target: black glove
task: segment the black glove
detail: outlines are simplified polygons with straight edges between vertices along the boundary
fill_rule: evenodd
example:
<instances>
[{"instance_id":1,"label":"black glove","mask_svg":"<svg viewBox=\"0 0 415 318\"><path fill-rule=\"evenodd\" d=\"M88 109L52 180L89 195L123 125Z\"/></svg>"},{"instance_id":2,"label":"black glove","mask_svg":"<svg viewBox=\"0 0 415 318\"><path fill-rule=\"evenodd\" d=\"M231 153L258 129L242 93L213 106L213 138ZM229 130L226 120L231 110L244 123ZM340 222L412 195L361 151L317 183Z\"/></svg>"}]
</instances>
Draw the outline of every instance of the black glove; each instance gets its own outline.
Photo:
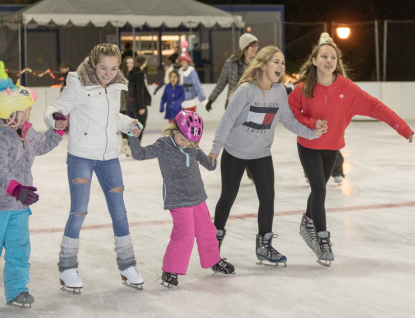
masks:
<instances>
[{"instance_id":1,"label":"black glove","mask_svg":"<svg viewBox=\"0 0 415 318\"><path fill-rule=\"evenodd\" d=\"M210 112L211 109L212 111L212 103L214 103L210 100L209 99L205 107L208 112Z\"/></svg>"}]
</instances>

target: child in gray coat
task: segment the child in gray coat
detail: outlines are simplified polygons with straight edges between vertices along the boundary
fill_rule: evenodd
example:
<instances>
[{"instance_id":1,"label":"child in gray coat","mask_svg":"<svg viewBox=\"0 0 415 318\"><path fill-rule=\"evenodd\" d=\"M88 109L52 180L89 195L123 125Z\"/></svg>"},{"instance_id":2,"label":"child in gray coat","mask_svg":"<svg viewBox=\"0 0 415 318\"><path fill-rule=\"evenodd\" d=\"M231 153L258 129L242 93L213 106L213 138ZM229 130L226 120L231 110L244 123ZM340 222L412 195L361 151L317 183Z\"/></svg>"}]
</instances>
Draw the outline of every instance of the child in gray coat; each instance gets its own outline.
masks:
<instances>
[{"instance_id":1,"label":"child in gray coat","mask_svg":"<svg viewBox=\"0 0 415 318\"><path fill-rule=\"evenodd\" d=\"M8 80L0 80L0 256L4 246L5 250L4 282L5 294L8 305L29 306L35 299L28 293L30 245L28 222L31 211L29 206L38 201L39 195L35 194L37 190L33 185L33 180L31 169L35 156L39 156L47 153L57 146L62 139L66 125L66 118L61 114L63 120L57 121L54 127L60 130L51 129L43 134L36 132L28 121L30 116L31 106L37 98L36 92L19 85L13 85L9 78Z\"/></svg>"},{"instance_id":2,"label":"child in gray coat","mask_svg":"<svg viewBox=\"0 0 415 318\"><path fill-rule=\"evenodd\" d=\"M169 209L174 221L174 226L172 231L171 238L164 257L162 271L162 281L169 287L178 285L177 274L185 275L187 270L194 242L196 236L201 265L204 269L211 267L213 271L229 274L234 272L234 266L220 257L219 249L216 237L216 229L211 220L206 203L207 196L204 187L199 168L199 163L210 171L216 169L216 162L212 163L205 153L198 147L203 131L203 122L201 117L192 111L182 110L178 114L175 119L163 132L164 137L160 138L152 145L145 147L141 147L138 137L140 130L132 131L135 137L130 137L130 144L133 158L139 160L157 158L159 163L164 183L163 187L164 209Z\"/></svg>"}]
</instances>

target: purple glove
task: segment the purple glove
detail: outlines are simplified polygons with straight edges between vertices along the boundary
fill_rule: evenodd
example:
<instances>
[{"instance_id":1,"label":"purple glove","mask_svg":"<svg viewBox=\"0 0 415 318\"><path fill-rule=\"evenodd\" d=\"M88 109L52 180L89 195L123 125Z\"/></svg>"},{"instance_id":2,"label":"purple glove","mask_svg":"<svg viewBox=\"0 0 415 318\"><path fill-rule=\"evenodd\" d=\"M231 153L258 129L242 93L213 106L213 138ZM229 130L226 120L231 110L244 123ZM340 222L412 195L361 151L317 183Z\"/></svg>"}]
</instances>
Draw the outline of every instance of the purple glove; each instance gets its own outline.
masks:
<instances>
[{"instance_id":1,"label":"purple glove","mask_svg":"<svg viewBox=\"0 0 415 318\"><path fill-rule=\"evenodd\" d=\"M57 112L54 112L52 115L53 119L56 120L61 120L66 121L66 116L61 113Z\"/></svg>"},{"instance_id":2,"label":"purple glove","mask_svg":"<svg viewBox=\"0 0 415 318\"><path fill-rule=\"evenodd\" d=\"M39 197L40 196L33 191L37 191L37 188L29 186L24 186L20 184L13 189L12 196L16 197L18 200L22 202L22 204L28 206L38 201Z\"/></svg>"}]
</instances>

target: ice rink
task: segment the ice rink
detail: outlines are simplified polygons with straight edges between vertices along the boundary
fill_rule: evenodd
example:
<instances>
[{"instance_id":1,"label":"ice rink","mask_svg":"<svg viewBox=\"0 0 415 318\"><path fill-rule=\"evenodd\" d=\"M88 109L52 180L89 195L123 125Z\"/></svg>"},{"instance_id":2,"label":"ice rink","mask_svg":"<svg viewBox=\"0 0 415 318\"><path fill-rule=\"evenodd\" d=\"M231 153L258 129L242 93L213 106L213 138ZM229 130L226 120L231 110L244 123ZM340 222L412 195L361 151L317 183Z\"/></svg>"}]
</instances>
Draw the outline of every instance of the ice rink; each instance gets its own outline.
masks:
<instances>
[{"instance_id":1,"label":"ice rink","mask_svg":"<svg viewBox=\"0 0 415 318\"><path fill-rule=\"evenodd\" d=\"M124 194L138 266L145 281L143 291L138 291L123 285L116 265L111 221L101 189L94 175L88 214L80 238L79 269L84 285L81 295L69 294L60 290L57 265L60 243L70 207L70 200L66 170L66 150L67 138L52 152L36 160L33 168L34 182L41 200L33 206L30 221L32 251L30 293L36 298L31 310L6 306L3 287L0 293L0 317L100 317L262 317L415 317L415 194L415 147L384 123L372 122L352 122L346 133L346 147L342 150L346 177L339 187L331 179L328 184L326 204L328 229L331 233L335 260L329 268L317 264L315 256L299 235L299 225L309 192L297 154L296 137L279 123L272 148L276 180L274 231L279 237L272 244L288 258L288 268L271 268L256 265L255 244L258 202L253 184L244 175L239 193L227 225L227 234L222 247L222 256L236 266L236 275L213 274L211 269L201 269L195 244L187 275L179 277L179 287L168 289L160 285L162 259L169 239L172 225L170 213L163 210L162 183L157 160L139 161L120 155L125 187ZM220 171L209 172L201 167L202 175L208 197L207 203L212 215L220 193ZM207 122L200 147L208 154L218 122ZM161 128L145 132L143 144L148 145L160 136ZM4 266L3 257L0 263L1 274ZM411 128L415 129L415 121L410 121Z\"/></svg>"}]
</instances>

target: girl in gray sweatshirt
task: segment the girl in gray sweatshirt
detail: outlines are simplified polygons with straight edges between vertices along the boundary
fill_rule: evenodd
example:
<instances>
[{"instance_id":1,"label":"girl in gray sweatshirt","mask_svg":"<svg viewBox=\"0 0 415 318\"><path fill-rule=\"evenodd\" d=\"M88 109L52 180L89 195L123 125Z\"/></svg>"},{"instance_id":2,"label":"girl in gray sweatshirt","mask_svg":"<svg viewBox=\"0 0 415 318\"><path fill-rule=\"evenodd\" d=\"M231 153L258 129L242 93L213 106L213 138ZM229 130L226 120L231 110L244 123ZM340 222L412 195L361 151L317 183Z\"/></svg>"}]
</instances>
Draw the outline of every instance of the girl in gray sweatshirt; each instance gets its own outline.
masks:
<instances>
[{"instance_id":1,"label":"girl in gray sweatshirt","mask_svg":"<svg viewBox=\"0 0 415 318\"><path fill-rule=\"evenodd\" d=\"M258 233L256 239L256 253L261 265L263 260L275 264L282 263L286 266L287 258L272 247L271 243L274 236L272 229L274 210L274 174L273 163L270 149L273 143L275 129L279 120L289 130L304 138L311 139L318 138L326 129L325 122L320 119L316 130L312 130L302 125L294 116L288 104L287 94L283 85L285 76L285 61L281 50L274 46L269 46L264 48L259 52L243 75L236 88L231 96L229 105L217 129L209 157L214 160L218 157L220 150L224 148L221 161L222 192L216 207L214 223L217 229L217 236L220 246L226 233L225 225L238 192L240 183L244 170L248 167L253 179L259 199L258 222Z\"/></svg>"},{"instance_id":2,"label":"girl in gray sweatshirt","mask_svg":"<svg viewBox=\"0 0 415 318\"><path fill-rule=\"evenodd\" d=\"M207 198L199 168L199 163L210 171L216 169L216 162L212 162L204 152L198 147L203 131L203 119L193 111L183 110L178 113L173 122L163 131L163 137L159 138L154 144L142 148L138 137L140 130L133 128L134 137L130 137L130 145L133 159L142 160L157 158L163 179L163 191L164 209L170 210L174 223L170 241L163 260L162 275L162 280L166 287L178 286L177 275L185 275L187 270L195 238L197 238L198 249L201 265L204 269L211 267L214 271L229 274L234 272L234 266L221 258L216 237L216 229L211 220L209 211L205 202Z\"/></svg>"}]
</instances>

